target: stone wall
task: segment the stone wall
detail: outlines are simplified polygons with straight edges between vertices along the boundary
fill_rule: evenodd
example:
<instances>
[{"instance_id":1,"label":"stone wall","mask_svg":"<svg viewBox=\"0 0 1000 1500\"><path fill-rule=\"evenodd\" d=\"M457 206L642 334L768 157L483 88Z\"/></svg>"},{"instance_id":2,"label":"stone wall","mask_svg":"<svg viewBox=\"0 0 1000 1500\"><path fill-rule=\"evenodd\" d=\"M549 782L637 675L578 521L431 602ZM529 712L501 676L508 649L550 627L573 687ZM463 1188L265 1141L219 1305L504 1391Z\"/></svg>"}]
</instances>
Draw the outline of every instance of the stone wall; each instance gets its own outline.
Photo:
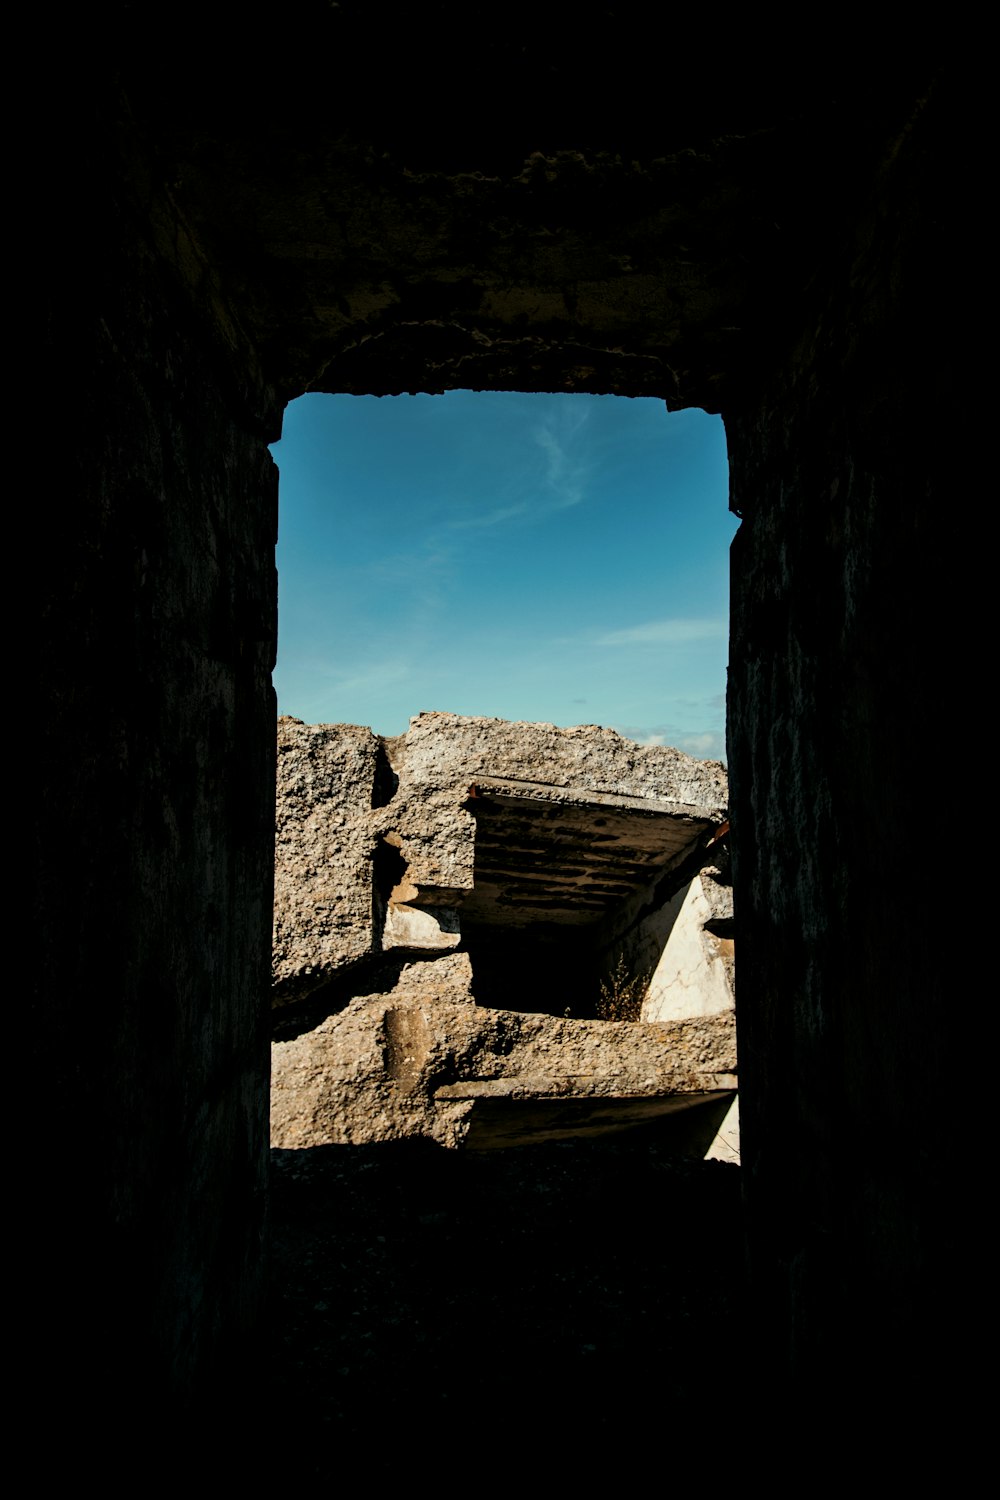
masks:
<instances>
[{"instance_id":1,"label":"stone wall","mask_svg":"<svg viewBox=\"0 0 1000 1500\"><path fill-rule=\"evenodd\" d=\"M48 372L66 397L53 419L51 386L38 398L58 430L38 433L43 493L26 506L35 621L30 684L43 703L26 768L35 829L28 866L35 942L30 978L29 1076L46 1090L30 1134L35 1177L27 1220L31 1346L21 1376L27 1389L64 1389L69 1420L91 1410L90 1393L125 1422L154 1418L159 1403L190 1395L255 1328L262 1290L267 1146L267 1032L264 1012L272 881L273 692L277 474L264 445L278 417L257 363L186 224L133 134L124 166L117 151L127 125L114 98L96 123L94 99L82 110L53 187L52 212L69 216L84 252L67 258L61 217L43 243L54 259L45 288L59 357Z\"/></svg>"},{"instance_id":2,"label":"stone wall","mask_svg":"<svg viewBox=\"0 0 1000 1500\"><path fill-rule=\"evenodd\" d=\"M279 720L273 997L276 1004L290 1004L369 956L390 949L451 949L459 942L459 911L465 923L504 927L510 937L526 926L556 928L579 922L600 931L600 945L608 947L642 917L642 903L666 878L676 887L690 860L723 823L729 785L722 764L697 760L669 747L642 747L596 725L565 728L433 712L415 715L406 734L386 742L358 725L306 725L287 716ZM498 845L497 861L491 864L491 841Z\"/></svg>"},{"instance_id":3,"label":"stone wall","mask_svg":"<svg viewBox=\"0 0 1000 1500\"><path fill-rule=\"evenodd\" d=\"M811 283L800 330L790 331L787 364L754 399L726 413L734 507L744 518L733 545L729 731L740 968L743 1158L756 1272L796 1368L824 1387L842 1381L862 1348L865 1368L851 1375L861 1400L888 1389L919 1405L925 1397L928 1349L945 1361L959 1329L944 1312L959 1208L951 1184L962 1152L955 1115L928 1117L949 1065L946 1016L955 992L950 958L926 899L930 864L954 839L954 807L935 787L943 702L961 690L965 649L959 638L966 611L962 531L947 518L975 489L959 434L966 427L948 327L932 309L947 256L937 230L956 203L955 161L939 134L947 98L924 99L881 167L863 211L831 247L830 261Z\"/></svg>"},{"instance_id":4,"label":"stone wall","mask_svg":"<svg viewBox=\"0 0 1000 1500\"><path fill-rule=\"evenodd\" d=\"M425 712L412 719L408 733L388 743L355 726L310 726L289 718L279 720L274 971L276 1039L272 1055L272 1144L284 1148L426 1137L444 1145L566 1137L625 1128L686 1109L683 1146L689 1148L688 1117L695 1106L727 1101L735 1086L733 994L710 937L685 929L689 970L669 1015L640 1017L639 1006L601 1005L649 978L664 953L656 996L662 1008L672 927L710 854L725 823L725 769L666 747L641 747L597 726L567 728ZM536 1101L530 1122L499 1121L507 1101ZM382 756L392 775L377 774Z\"/></svg>"}]
</instances>

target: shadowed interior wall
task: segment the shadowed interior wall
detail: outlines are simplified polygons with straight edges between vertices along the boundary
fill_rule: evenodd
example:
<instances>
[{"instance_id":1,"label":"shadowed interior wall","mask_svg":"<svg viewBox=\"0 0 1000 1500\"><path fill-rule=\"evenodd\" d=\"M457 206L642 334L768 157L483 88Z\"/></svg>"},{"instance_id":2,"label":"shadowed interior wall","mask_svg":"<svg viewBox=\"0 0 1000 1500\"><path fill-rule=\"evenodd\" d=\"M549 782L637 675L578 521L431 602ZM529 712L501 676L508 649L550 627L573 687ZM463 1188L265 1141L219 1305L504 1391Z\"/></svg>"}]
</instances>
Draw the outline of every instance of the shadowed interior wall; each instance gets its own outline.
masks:
<instances>
[{"instance_id":1,"label":"shadowed interior wall","mask_svg":"<svg viewBox=\"0 0 1000 1500\"><path fill-rule=\"evenodd\" d=\"M35 920L31 1064L46 1086L46 1117L36 1133L52 1192L36 1195L31 1223L40 1302L72 1376L98 1346L119 1384L191 1386L252 1324L260 1289L268 1057L264 1029L273 840L275 474L264 445L277 436L279 403L307 390L563 389L643 394L724 411L742 527L734 546L731 777L751 1248L773 1327L808 1371L850 1351L870 1368L900 1357L908 1307L931 1298L948 1249L945 1177L955 1137L926 1128L944 966L919 896L926 854L951 847L947 813L924 805L929 679L939 682L958 646L955 505L965 482L941 432L958 414L940 285L959 316L963 282L941 224L963 220L947 170L962 132L956 102L898 56L883 76L870 60L825 91L808 70L752 69L732 37L727 70L700 73L676 37L668 79L639 12L617 9L592 36L524 12L533 40L438 6L475 65L457 74L416 10L390 38L371 7L290 5L266 36L241 34L211 57L174 14L153 49L137 7L114 7L127 105L112 64L65 83L62 153L47 166L37 221L41 299L52 315L39 389L60 380L69 392L55 441L43 413L44 501L31 506L33 582L41 622L31 767ZM81 1248L67 1263L65 1224Z\"/></svg>"},{"instance_id":2,"label":"shadowed interior wall","mask_svg":"<svg viewBox=\"0 0 1000 1500\"><path fill-rule=\"evenodd\" d=\"M276 473L265 445L278 419L255 361L175 207L154 182L128 118L103 100L82 110L52 187L47 294L61 367L70 377L54 432L45 402L39 412L42 497L29 507L37 628L33 686L42 702L31 760L35 931L29 1057L47 1098L31 1135L37 1169L29 1224L29 1269L37 1290L29 1365L44 1370L44 1388L67 1391L68 1411L153 1412L163 1391L185 1389L215 1366L221 1334L228 1351L256 1321L260 1300L266 1175L268 1042L261 1001L269 977L273 829ZM81 249L71 265L63 254L65 221L73 224Z\"/></svg>"},{"instance_id":3,"label":"shadowed interior wall","mask_svg":"<svg viewBox=\"0 0 1000 1500\"><path fill-rule=\"evenodd\" d=\"M944 316L941 286L960 284L956 247L939 229L963 214L958 144L948 133L952 101L941 93L921 101L874 173L868 197L808 286L787 360L753 400L726 414L733 508L744 518L733 544L728 730L740 972L738 1012L745 1186L754 1272L781 1363L859 1405L873 1395L884 1410L924 1409L965 1334L954 1306L962 1213L955 1183L963 1149L962 1111L939 1107L948 1055L941 1029L955 985L953 962L927 900L934 860L954 844L956 807L937 780L943 704L962 700L969 646L963 511L975 512L975 486L950 319L961 322L961 293Z\"/></svg>"}]
</instances>

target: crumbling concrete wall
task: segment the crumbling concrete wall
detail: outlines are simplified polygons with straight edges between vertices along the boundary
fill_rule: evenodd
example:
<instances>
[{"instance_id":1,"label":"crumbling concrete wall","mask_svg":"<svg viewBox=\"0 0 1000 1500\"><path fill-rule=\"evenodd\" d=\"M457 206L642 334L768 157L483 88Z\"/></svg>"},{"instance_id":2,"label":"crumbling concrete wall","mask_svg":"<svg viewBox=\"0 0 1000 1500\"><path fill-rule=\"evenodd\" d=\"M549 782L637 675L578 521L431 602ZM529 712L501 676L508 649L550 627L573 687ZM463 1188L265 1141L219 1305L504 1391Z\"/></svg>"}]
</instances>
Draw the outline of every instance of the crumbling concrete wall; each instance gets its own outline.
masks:
<instances>
[{"instance_id":1,"label":"crumbling concrete wall","mask_svg":"<svg viewBox=\"0 0 1000 1500\"><path fill-rule=\"evenodd\" d=\"M284 1004L303 995L379 947L373 931L374 858L377 836L372 814L381 745L371 730L354 726L303 726L283 718L278 724L278 791L276 816L274 932L272 950L273 998Z\"/></svg>"},{"instance_id":2,"label":"crumbling concrete wall","mask_svg":"<svg viewBox=\"0 0 1000 1500\"><path fill-rule=\"evenodd\" d=\"M570 877L579 915L592 922L587 898L609 905L598 856L612 817L662 821L636 889L641 892L688 859L700 836L710 837L724 819L728 792L722 764L695 759L669 747L641 747L597 726L561 727L425 712L414 717L407 734L387 743L356 725L307 725L286 717L278 722L278 781L273 996L280 1005L304 996L359 959L392 948L451 949L459 940L457 913L476 911L477 817L493 804L513 814L529 807L546 815L538 836L551 844L551 862L527 860L523 879L538 875L540 895L529 918L536 923L558 899L550 888L557 853L590 821L604 817L587 869ZM497 893L493 913L521 926L509 885ZM393 782L391 797L380 791L387 773Z\"/></svg>"},{"instance_id":3,"label":"crumbling concrete wall","mask_svg":"<svg viewBox=\"0 0 1000 1500\"><path fill-rule=\"evenodd\" d=\"M534 1100L552 1102L627 1100L630 1107L604 1112L595 1128L590 1115L543 1120L522 1139L549 1139L649 1123L660 1108L731 1100L735 1085L735 1016L699 1021L649 1025L567 1021L545 1015L481 1008L472 1001L468 956L455 953L440 959L405 964L393 989L377 996L362 996L295 1038L275 1043L272 1073L272 1144L285 1149L421 1137L450 1147L479 1142L477 1129L483 1102ZM710 1151L714 1127L702 1148Z\"/></svg>"},{"instance_id":4,"label":"crumbling concrete wall","mask_svg":"<svg viewBox=\"0 0 1000 1500\"><path fill-rule=\"evenodd\" d=\"M571 729L425 712L388 746L357 726L309 726L288 717L279 721L274 982L277 1034L272 1061L272 1141L281 1148L423 1136L451 1146L468 1141L485 1099L629 1099L646 1101L617 1120L649 1121L656 1100L726 1098L735 1086L733 995L711 941L671 1012L617 1022L581 1019L579 953L588 953L596 984L599 964L666 954L678 911L694 911L692 869L701 866L726 814L724 768L663 747L640 747L594 725ZM552 962L539 988L525 968L539 961L529 935L541 922ZM378 765L383 752L391 768L391 794L379 791ZM475 933L496 932L495 945L468 939L467 916ZM666 978L661 974L656 996L662 1010ZM525 836L531 843L526 863L518 855ZM719 969L726 1003L718 1003Z\"/></svg>"}]
</instances>

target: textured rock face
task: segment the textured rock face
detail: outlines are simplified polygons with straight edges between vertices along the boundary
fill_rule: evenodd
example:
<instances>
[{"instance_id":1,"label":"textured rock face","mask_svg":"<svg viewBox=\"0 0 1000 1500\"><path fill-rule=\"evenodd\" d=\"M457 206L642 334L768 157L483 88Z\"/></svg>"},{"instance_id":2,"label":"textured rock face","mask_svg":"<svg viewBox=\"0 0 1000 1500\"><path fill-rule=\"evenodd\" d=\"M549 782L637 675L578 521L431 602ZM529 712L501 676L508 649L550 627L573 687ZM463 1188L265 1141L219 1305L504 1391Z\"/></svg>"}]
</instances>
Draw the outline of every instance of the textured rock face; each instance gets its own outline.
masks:
<instances>
[{"instance_id":1,"label":"textured rock face","mask_svg":"<svg viewBox=\"0 0 1000 1500\"><path fill-rule=\"evenodd\" d=\"M471 974L465 954L407 966L392 994L359 1000L296 1039L275 1044L272 1068L272 1145L287 1148L423 1137L454 1148L476 1138L477 1110L506 1101L576 1102L626 1099L633 1105L691 1104L731 1098L735 1085L735 1029L734 1016L666 1025L566 1021L548 1016L482 1008L452 995ZM521 1139L568 1137L590 1129L590 1119L565 1116L524 1132ZM635 1108L601 1117L610 1124L644 1123L655 1116Z\"/></svg>"},{"instance_id":2,"label":"textured rock face","mask_svg":"<svg viewBox=\"0 0 1000 1500\"><path fill-rule=\"evenodd\" d=\"M278 785L275 862L275 915L272 962L275 991L282 1001L294 999L332 977L340 969L373 951L372 861L375 837L371 818L380 745L370 730L353 726L303 726L283 718L278 724Z\"/></svg>"},{"instance_id":3,"label":"textured rock face","mask_svg":"<svg viewBox=\"0 0 1000 1500\"><path fill-rule=\"evenodd\" d=\"M161 35L155 70L140 39L134 65L142 80L133 103L182 183L184 206L227 263L284 389L385 393L446 388L615 391L716 408L785 345L784 309L857 202L858 177L869 174L873 141L892 138L926 80L919 68L856 46L845 78L825 90L809 69L790 69L755 35L747 54L715 43L709 66L701 23L672 16L669 55L650 43L641 9L609 16L600 37L534 5L474 16L459 7L385 17L363 5L299 7L268 34L269 84L262 90L256 66L235 67L228 44L220 56ZM457 35L468 67L453 66L450 42Z\"/></svg>"},{"instance_id":4,"label":"textured rock face","mask_svg":"<svg viewBox=\"0 0 1000 1500\"><path fill-rule=\"evenodd\" d=\"M414 719L400 749L402 789L451 796L466 778L470 784L489 777L547 787L553 799L591 792L659 800L665 804L693 805L719 812L727 805L728 787L724 768L719 762L701 761L668 746L640 746L607 729L592 725L561 728L546 724L528 724L440 713L422 713Z\"/></svg>"},{"instance_id":5,"label":"textured rock face","mask_svg":"<svg viewBox=\"0 0 1000 1500\"><path fill-rule=\"evenodd\" d=\"M456 946L465 917L477 925L513 927L614 924L617 911L631 925L630 902L689 860L724 818L727 790L724 768L666 747L641 747L595 725L569 729L429 712L414 718L407 734L387 744L357 726L308 726L289 718L279 719L273 994L278 1005L300 999L364 958L392 949L448 949Z\"/></svg>"},{"instance_id":6,"label":"textured rock face","mask_svg":"<svg viewBox=\"0 0 1000 1500\"><path fill-rule=\"evenodd\" d=\"M423 1137L451 1146L464 1143L489 1101L619 1098L645 1101L636 1120L657 1100L723 1096L734 1087L735 1056L731 990L722 975L723 1003L715 1003L718 983L684 895L725 812L724 768L660 747L640 747L594 725L571 729L428 712L413 719L408 734L384 746L368 730L279 720L274 987L280 1030L272 1055L272 1142L280 1148ZM658 995L671 987L670 935L682 908L687 914L684 981L666 1026L581 1019L602 970L629 953L650 975L661 961ZM378 782L379 759L391 753L391 773ZM699 894L702 919L712 912Z\"/></svg>"}]
</instances>

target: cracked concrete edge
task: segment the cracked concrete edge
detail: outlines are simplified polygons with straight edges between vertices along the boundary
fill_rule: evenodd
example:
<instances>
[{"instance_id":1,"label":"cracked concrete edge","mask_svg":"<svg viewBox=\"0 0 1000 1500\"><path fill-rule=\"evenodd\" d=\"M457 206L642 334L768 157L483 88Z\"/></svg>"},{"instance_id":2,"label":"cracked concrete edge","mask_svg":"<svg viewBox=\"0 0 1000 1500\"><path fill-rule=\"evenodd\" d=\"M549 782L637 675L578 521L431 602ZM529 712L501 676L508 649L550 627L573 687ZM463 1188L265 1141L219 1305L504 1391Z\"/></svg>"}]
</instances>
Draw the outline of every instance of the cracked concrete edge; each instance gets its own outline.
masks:
<instances>
[{"instance_id":1,"label":"cracked concrete edge","mask_svg":"<svg viewBox=\"0 0 1000 1500\"><path fill-rule=\"evenodd\" d=\"M473 887L476 822L464 804L477 775L509 786L540 785L550 800L586 804L588 794L610 803L660 805L664 812L721 822L729 792L722 763L697 760L669 747L642 747L598 726L560 727L434 712L415 715L406 735L384 740L362 725L308 725L287 715L279 719L274 931L272 969L275 1003L283 1005L305 997L356 961L402 941L413 924L412 909L456 905ZM411 897L394 904L378 890L379 849L396 849ZM396 786L388 786L382 758ZM444 933L434 943L452 946Z\"/></svg>"},{"instance_id":2,"label":"cracked concrete edge","mask_svg":"<svg viewBox=\"0 0 1000 1500\"><path fill-rule=\"evenodd\" d=\"M570 1022L543 1015L487 1009L458 1000L382 996L357 1001L308 1033L273 1047L272 1096L272 1142L284 1148L405 1138L413 1134L457 1145L475 1098L566 1099L653 1098L673 1094L701 1095L735 1088L735 1029L732 1015L669 1023ZM463 954L437 963L460 961Z\"/></svg>"}]
</instances>

